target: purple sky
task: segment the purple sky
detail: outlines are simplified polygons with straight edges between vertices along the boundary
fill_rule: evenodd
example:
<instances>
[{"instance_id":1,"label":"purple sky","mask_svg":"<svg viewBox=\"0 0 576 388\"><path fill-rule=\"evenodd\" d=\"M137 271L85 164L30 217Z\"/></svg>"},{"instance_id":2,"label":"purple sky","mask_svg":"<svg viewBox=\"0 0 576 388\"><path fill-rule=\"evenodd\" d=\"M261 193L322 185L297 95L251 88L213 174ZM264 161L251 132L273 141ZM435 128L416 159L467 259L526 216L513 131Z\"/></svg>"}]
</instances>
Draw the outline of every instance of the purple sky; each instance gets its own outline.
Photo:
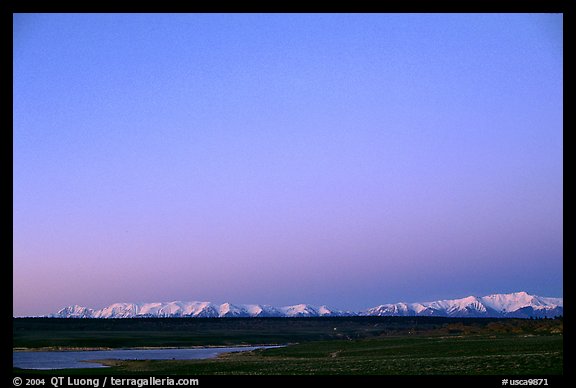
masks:
<instances>
[{"instance_id":1,"label":"purple sky","mask_svg":"<svg viewBox=\"0 0 576 388\"><path fill-rule=\"evenodd\" d=\"M98 309L113 302L192 300L283 305L300 303L323 304L342 309L361 309L388 302L429 300L525 290L542 296L562 296L563 229L562 14L372 14L285 15L23 14L14 16L14 197L13 210L14 316L47 314L74 303Z\"/></svg>"}]
</instances>

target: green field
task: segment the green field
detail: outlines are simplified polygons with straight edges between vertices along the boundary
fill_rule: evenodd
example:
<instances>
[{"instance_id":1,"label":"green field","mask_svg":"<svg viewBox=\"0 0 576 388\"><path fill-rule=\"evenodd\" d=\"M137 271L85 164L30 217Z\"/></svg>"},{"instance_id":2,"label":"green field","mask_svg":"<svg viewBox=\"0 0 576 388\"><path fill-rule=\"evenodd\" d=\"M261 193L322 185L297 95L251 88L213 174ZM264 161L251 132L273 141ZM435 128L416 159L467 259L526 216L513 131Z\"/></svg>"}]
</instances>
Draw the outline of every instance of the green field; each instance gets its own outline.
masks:
<instances>
[{"instance_id":1,"label":"green field","mask_svg":"<svg viewBox=\"0 0 576 388\"><path fill-rule=\"evenodd\" d=\"M563 320L472 319L381 317L345 317L339 318L265 319L133 319L116 320L14 319L14 348L79 348L92 347L189 346L256 344L291 344L287 347L242 353L226 354L213 360L125 361L110 360L106 363L112 368L57 371L66 374L172 374L187 375L250 374L349 374L404 375L427 374L456 375L550 375L563 373Z\"/></svg>"}]
</instances>

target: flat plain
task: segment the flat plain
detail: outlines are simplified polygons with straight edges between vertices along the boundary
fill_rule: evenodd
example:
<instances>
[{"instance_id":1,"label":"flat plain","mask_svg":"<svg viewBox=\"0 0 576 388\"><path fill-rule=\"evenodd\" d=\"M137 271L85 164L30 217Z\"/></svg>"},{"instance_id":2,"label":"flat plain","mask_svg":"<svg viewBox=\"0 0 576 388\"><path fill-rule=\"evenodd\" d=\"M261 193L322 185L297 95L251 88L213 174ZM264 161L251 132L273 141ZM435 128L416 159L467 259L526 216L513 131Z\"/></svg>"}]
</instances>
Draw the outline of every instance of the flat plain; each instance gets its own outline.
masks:
<instances>
[{"instance_id":1,"label":"flat plain","mask_svg":"<svg viewBox=\"0 0 576 388\"><path fill-rule=\"evenodd\" d=\"M17 318L13 320L13 335L14 349L38 350L49 349L220 346L286 344L287 347L221 355L217 359L201 360L146 360L132 361L106 360L110 368L92 369L71 369L55 371L26 371L32 373L88 374L220 375L343 375L559 375L563 373L563 319L524 320L520 319L458 318L424 317L327 317L323 318L198 318L78 319Z\"/></svg>"}]
</instances>

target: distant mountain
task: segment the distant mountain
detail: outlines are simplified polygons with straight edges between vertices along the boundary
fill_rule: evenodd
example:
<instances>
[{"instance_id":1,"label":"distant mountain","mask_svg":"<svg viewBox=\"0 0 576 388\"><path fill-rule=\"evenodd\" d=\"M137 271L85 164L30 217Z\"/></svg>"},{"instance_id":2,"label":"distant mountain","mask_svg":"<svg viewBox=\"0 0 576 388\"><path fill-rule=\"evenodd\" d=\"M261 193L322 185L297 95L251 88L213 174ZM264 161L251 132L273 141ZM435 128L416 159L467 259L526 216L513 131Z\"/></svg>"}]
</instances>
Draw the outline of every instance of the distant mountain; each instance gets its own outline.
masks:
<instances>
[{"instance_id":1,"label":"distant mountain","mask_svg":"<svg viewBox=\"0 0 576 388\"><path fill-rule=\"evenodd\" d=\"M329 309L327 306L313 306L305 304L277 307L267 305L249 304L235 305L228 303L219 305L208 302L187 302L175 301L163 303L116 303L99 310L95 310L75 305L67 307L49 316L63 318L123 318L146 317L201 317L205 318L222 317L307 317L330 316L357 315L352 313Z\"/></svg>"},{"instance_id":2,"label":"distant mountain","mask_svg":"<svg viewBox=\"0 0 576 388\"><path fill-rule=\"evenodd\" d=\"M146 317L307 317L334 316L429 316L452 317L515 317L519 318L563 316L563 298L553 298L531 295L525 292L518 292L509 294L497 294L480 297L472 296L459 299L426 302L385 304L358 312L350 312L330 309L326 306L314 306L306 304L302 304L280 307L255 304L241 304L235 305L228 303L218 305L210 302L183 302L179 301L160 303L116 303L99 310L95 310L76 305L67 307L49 316L57 318L123 318Z\"/></svg>"},{"instance_id":3,"label":"distant mountain","mask_svg":"<svg viewBox=\"0 0 576 388\"><path fill-rule=\"evenodd\" d=\"M54 316L70 318L90 318L94 317L94 310L84 307L76 305L72 305L74 306L69 306L61 310Z\"/></svg>"},{"instance_id":4,"label":"distant mountain","mask_svg":"<svg viewBox=\"0 0 576 388\"><path fill-rule=\"evenodd\" d=\"M430 316L453 317L514 317L518 318L541 317L551 317L563 315L563 298L551 298L532 295L525 292L517 292L508 294L497 294L481 297L471 296L459 299L435 301L431 302L386 304L371 308L359 314L361 315L370 316Z\"/></svg>"}]
</instances>

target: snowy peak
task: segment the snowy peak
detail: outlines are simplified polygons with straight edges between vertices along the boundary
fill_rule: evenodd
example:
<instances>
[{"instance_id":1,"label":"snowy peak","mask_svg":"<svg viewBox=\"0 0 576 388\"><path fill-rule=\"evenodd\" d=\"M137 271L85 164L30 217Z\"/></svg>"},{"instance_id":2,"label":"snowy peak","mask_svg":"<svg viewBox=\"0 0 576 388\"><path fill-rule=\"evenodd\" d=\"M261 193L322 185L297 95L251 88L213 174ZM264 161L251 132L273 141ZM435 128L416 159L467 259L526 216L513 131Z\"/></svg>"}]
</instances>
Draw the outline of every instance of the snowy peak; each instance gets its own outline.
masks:
<instances>
[{"instance_id":1,"label":"snowy peak","mask_svg":"<svg viewBox=\"0 0 576 388\"><path fill-rule=\"evenodd\" d=\"M550 305L554 304L563 307L562 298L545 298L532 295L525 292L516 292L518 293L504 294L498 294L486 296L482 298L482 302L486 305L489 306L495 310L502 312L506 312L515 311L522 308L531 307L538 309L545 309Z\"/></svg>"},{"instance_id":2,"label":"snowy peak","mask_svg":"<svg viewBox=\"0 0 576 388\"><path fill-rule=\"evenodd\" d=\"M119 318L128 318L132 316L137 315L139 311L139 305L132 303L115 303L103 309L95 311L94 316L96 318L116 317Z\"/></svg>"},{"instance_id":3,"label":"snowy peak","mask_svg":"<svg viewBox=\"0 0 576 388\"><path fill-rule=\"evenodd\" d=\"M433 316L456 317L518 317L522 318L535 317L552 317L563 314L563 298L549 298L532 295L525 292L518 292L507 294L495 294L482 297L470 296L459 299L417 303L401 303L381 305L364 311L360 315L373 316Z\"/></svg>"},{"instance_id":4,"label":"snowy peak","mask_svg":"<svg viewBox=\"0 0 576 388\"><path fill-rule=\"evenodd\" d=\"M282 307L280 310L284 316L291 317L314 316L318 316L319 314L317 309L311 306L304 304L298 304L298 305Z\"/></svg>"},{"instance_id":5,"label":"snowy peak","mask_svg":"<svg viewBox=\"0 0 576 388\"><path fill-rule=\"evenodd\" d=\"M238 304L224 303L219 305L208 302L184 302L180 301L147 303L116 303L99 310L95 310L76 305L62 309L50 317L69 318L123 318L146 317L187 317L210 318L247 317L295 317L348 316L356 315L367 316L430 316L453 317L551 317L563 315L563 298L553 298L531 295L525 292L517 292L508 294L495 294L481 297L471 296L458 299L425 302L384 304L356 313L333 310L324 305L320 306L301 304L279 307L255 304Z\"/></svg>"},{"instance_id":6,"label":"snowy peak","mask_svg":"<svg viewBox=\"0 0 576 388\"><path fill-rule=\"evenodd\" d=\"M218 307L219 312L218 317L248 317L252 316L250 311L256 312L255 316L263 310L257 305L250 308L249 305L236 306L229 303L224 303Z\"/></svg>"},{"instance_id":7,"label":"snowy peak","mask_svg":"<svg viewBox=\"0 0 576 388\"><path fill-rule=\"evenodd\" d=\"M72 305L74 306L69 306L58 311L57 316L62 316L72 318L88 318L93 317L94 310L84 307L77 305Z\"/></svg>"}]
</instances>

